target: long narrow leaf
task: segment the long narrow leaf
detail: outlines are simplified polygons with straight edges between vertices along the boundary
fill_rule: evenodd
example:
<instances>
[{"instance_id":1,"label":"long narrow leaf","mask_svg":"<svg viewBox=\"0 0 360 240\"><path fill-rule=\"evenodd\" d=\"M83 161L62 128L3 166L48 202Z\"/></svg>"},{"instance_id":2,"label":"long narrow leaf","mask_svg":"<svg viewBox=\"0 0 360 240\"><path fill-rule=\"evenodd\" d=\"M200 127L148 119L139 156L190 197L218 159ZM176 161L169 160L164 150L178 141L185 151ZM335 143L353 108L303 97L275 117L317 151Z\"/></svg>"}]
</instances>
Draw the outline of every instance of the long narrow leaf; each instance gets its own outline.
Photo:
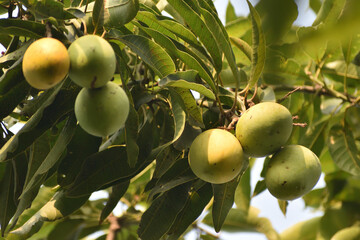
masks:
<instances>
[{"instance_id":1,"label":"long narrow leaf","mask_svg":"<svg viewBox=\"0 0 360 240\"><path fill-rule=\"evenodd\" d=\"M196 179L197 178L191 170L189 165L187 159L182 159L173 164L169 170L163 175L161 177L157 182L155 187L152 190L149 195L149 199L151 199L156 195L167 191L180 185L185 183Z\"/></svg>"},{"instance_id":2,"label":"long narrow leaf","mask_svg":"<svg viewBox=\"0 0 360 240\"><path fill-rule=\"evenodd\" d=\"M221 184L213 184L214 200L212 211L213 221L215 231L219 233L228 213L232 207L234 203L234 197L236 188L239 182L237 178L227 183Z\"/></svg>"},{"instance_id":3,"label":"long narrow leaf","mask_svg":"<svg viewBox=\"0 0 360 240\"><path fill-rule=\"evenodd\" d=\"M54 194L53 198L48 202L34 215L21 227L11 232L8 236L9 239L26 239L28 238L39 230L45 221L54 221L62 218L68 215L82 206L86 202L89 197L89 195L78 198L68 198L62 189Z\"/></svg>"},{"instance_id":4,"label":"long narrow leaf","mask_svg":"<svg viewBox=\"0 0 360 240\"><path fill-rule=\"evenodd\" d=\"M183 0L169 0L168 2L172 5L185 20L186 22L199 38L205 46L212 58L215 69L220 73L222 66L222 61L220 49L216 41L216 37L211 31L198 13L193 9Z\"/></svg>"},{"instance_id":5,"label":"long narrow leaf","mask_svg":"<svg viewBox=\"0 0 360 240\"><path fill-rule=\"evenodd\" d=\"M172 19L162 16L160 17L146 11L139 11L136 18L147 25L152 29L156 30L162 33L171 38L175 35L176 36L184 41L194 48L211 61L211 58L196 37L189 29L178 22Z\"/></svg>"},{"instance_id":6,"label":"long narrow leaf","mask_svg":"<svg viewBox=\"0 0 360 240\"><path fill-rule=\"evenodd\" d=\"M46 29L45 24L42 24L38 22L32 21L28 21L20 19L14 19L16 18L11 19L7 18L9 19L0 19L0 32L3 34L28 37L35 38L40 38L45 36L45 31ZM65 40L66 39L64 35L55 29L52 29L52 33L53 37L63 40Z\"/></svg>"},{"instance_id":7,"label":"long narrow leaf","mask_svg":"<svg viewBox=\"0 0 360 240\"><path fill-rule=\"evenodd\" d=\"M195 83L195 82L197 74L195 71L188 70L190 71L178 72L174 74L171 74L164 78L160 81L160 86L164 86L177 87L194 90L210 99L215 100L215 97L212 91L211 91L201 84Z\"/></svg>"},{"instance_id":8,"label":"long narrow leaf","mask_svg":"<svg viewBox=\"0 0 360 240\"><path fill-rule=\"evenodd\" d=\"M358 155L358 151L351 130L335 125L330 131L328 141L327 143L329 148L329 151L334 161L339 168L354 175L359 176L360 174L360 159Z\"/></svg>"},{"instance_id":9,"label":"long narrow leaf","mask_svg":"<svg viewBox=\"0 0 360 240\"><path fill-rule=\"evenodd\" d=\"M5 174L0 182L0 188L1 192L0 197L0 203L2 207L0 209L0 215L1 233L3 237L5 230L9 222L16 210L16 203L14 199L14 175L12 165L9 161L7 164L6 162Z\"/></svg>"},{"instance_id":10,"label":"long narrow leaf","mask_svg":"<svg viewBox=\"0 0 360 240\"><path fill-rule=\"evenodd\" d=\"M107 9L105 8L106 0L95 0L94 7L92 13L92 22L94 26L94 32L101 32L105 22L106 22L109 17L109 13Z\"/></svg>"},{"instance_id":11,"label":"long narrow leaf","mask_svg":"<svg viewBox=\"0 0 360 240\"><path fill-rule=\"evenodd\" d=\"M211 199L212 197L212 193L211 184L207 183L203 184L205 184L200 187L196 187L190 192L184 207L181 211L177 216L171 228L168 233L169 235L168 240L175 240L179 238L193 222L197 219Z\"/></svg>"},{"instance_id":12,"label":"long narrow leaf","mask_svg":"<svg viewBox=\"0 0 360 240\"><path fill-rule=\"evenodd\" d=\"M231 37L230 36L230 41L245 54L248 59L251 60L252 58L253 52L251 46L245 41L239 38Z\"/></svg>"},{"instance_id":13,"label":"long narrow leaf","mask_svg":"<svg viewBox=\"0 0 360 240\"><path fill-rule=\"evenodd\" d=\"M138 115L133 105L131 103L130 105L130 109L128 117L125 124L125 130L124 128L126 141L127 161L130 167L134 167L136 164L138 158L139 152L139 147L136 142L138 135L138 128L139 122Z\"/></svg>"},{"instance_id":14,"label":"long narrow leaf","mask_svg":"<svg viewBox=\"0 0 360 240\"><path fill-rule=\"evenodd\" d=\"M235 57L231 47L230 40L225 28L221 22L217 15L208 4L205 0L197 0L200 4L199 8L204 18L207 25L211 31L216 37L215 39L222 52L223 52L226 59L233 74L237 87L240 86L240 75L236 63Z\"/></svg>"},{"instance_id":15,"label":"long narrow leaf","mask_svg":"<svg viewBox=\"0 0 360 240\"><path fill-rule=\"evenodd\" d=\"M70 141L75 131L76 125L76 120L75 116L70 116L66 123L55 144L51 149L49 153L43 161L33 176L29 181L27 185L23 191L23 195L24 194L34 186L32 185L37 184L37 183L42 177L45 174L57 163L67 146L67 145Z\"/></svg>"},{"instance_id":16,"label":"long narrow leaf","mask_svg":"<svg viewBox=\"0 0 360 240\"><path fill-rule=\"evenodd\" d=\"M129 47L137 54L162 78L170 74L175 72L175 66L173 61L167 53L161 46L154 42L142 36L134 35L123 35L116 38Z\"/></svg>"},{"instance_id":17,"label":"long narrow leaf","mask_svg":"<svg viewBox=\"0 0 360 240\"><path fill-rule=\"evenodd\" d=\"M165 48L168 52L169 54L175 58L179 58L180 59L191 69L197 70L199 74L212 89L215 90L215 86L214 81L206 65L200 59L200 61L189 54L177 48L175 45L169 38L157 31L149 28L141 27L142 31L143 30L152 37L153 37L155 41Z\"/></svg>"},{"instance_id":18,"label":"long narrow leaf","mask_svg":"<svg viewBox=\"0 0 360 240\"><path fill-rule=\"evenodd\" d=\"M112 188L112 192L110 194L107 202L101 213L100 219L99 222L102 223L108 216L111 213L118 203L123 195L125 194L129 186L130 182L131 181L126 181L113 186Z\"/></svg>"},{"instance_id":19,"label":"long narrow leaf","mask_svg":"<svg viewBox=\"0 0 360 240\"><path fill-rule=\"evenodd\" d=\"M172 224L175 220L178 214L184 206L187 200L188 196L188 191L189 185L181 185L167 192L162 196L156 199L151 205L144 213L141 220L139 227L138 232L140 239L145 240L157 240L162 238L170 228Z\"/></svg>"},{"instance_id":20,"label":"long narrow leaf","mask_svg":"<svg viewBox=\"0 0 360 240\"><path fill-rule=\"evenodd\" d=\"M247 1L250 11L252 22L252 33L253 37L252 46L253 51L252 60L251 74L249 82L249 86L250 88L256 85L257 82L264 68L265 62L265 55L266 49L265 38L262 30L260 17L255 9L248 0Z\"/></svg>"},{"instance_id":21,"label":"long narrow leaf","mask_svg":"<svg viewBox=\"0 0 360 240\"><path fill-rule=\"evenodd\" d=\"M213 202L212 215L214 228L216 232L219 232L228 214L234 203L235 193L237 187L240 181L243 174L248 166L248 162L244 162L244 165L239 176L235 178L231 181L223 184L213 184L214 204Z\"/></svg>"},{"instance_id":22,"label":"long narrow leaf","mask_svg":"<svg viewBox=\"0 0 360 240\"><path fill-rule=\"evenodd\" d=\"M61 118L67 114L73 109L76 96L78 92L78 88L74 88L71 90L63 90L59 92L61 85L59 85L56 90L49 99L46 100L38 110L18 133L12 137L0 151L0 162L8 159L23 151L28 147L39 137L54 124Z\"/></svg>"}]
</instances>

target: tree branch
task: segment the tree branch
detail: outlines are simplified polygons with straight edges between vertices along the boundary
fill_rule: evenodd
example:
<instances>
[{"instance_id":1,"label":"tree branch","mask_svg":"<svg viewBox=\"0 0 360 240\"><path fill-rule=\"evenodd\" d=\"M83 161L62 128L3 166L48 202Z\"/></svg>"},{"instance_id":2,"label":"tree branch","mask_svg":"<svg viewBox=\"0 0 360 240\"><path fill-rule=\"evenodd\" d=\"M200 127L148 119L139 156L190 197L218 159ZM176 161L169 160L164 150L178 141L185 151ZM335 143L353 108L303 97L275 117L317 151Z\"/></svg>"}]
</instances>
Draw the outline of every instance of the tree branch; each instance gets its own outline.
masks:
<instances>
[{"instance_id":1,"label":"tree branch","mask_svg":"<svg viewBox=\"0 0 360 240\"><path fill-rule=\"evenodd\" d=\"M326 88L319 85L313 86L294 86L280 85L282 86L274 85L267 85L267 87L271 87L274 91L288 91L291 93L296 90L296 91L301 92L312 94L315 94L327 96L338 98L351 103L356 103L357 97L351 95L338 92L335 90Z\"/></svg>"}]
</instances>

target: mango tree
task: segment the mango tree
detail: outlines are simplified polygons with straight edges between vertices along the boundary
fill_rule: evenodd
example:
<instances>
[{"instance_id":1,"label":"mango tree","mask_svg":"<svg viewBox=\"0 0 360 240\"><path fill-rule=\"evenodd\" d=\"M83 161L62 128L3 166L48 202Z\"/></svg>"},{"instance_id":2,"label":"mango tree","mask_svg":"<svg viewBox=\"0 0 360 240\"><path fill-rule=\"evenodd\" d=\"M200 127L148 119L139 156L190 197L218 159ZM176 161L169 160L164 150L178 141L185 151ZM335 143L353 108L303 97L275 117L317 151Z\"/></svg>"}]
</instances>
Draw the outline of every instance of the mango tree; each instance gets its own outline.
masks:
<instances>
[{"instance_id":1,"label":"mango tree","mask_svg":"<svg viewBox=\"0 0 360 240\"><path fill-rule=\"evenodd\" d=\"M0 20L0 43L6 49L0 56L0 116L1 122L0 151L0 222L2 239L84 239L90 235L100 239L185 239L189 232L196 233L199 239L222 239L221 231L260 232L270 239L358 239L360 214L360 88L360 2L356 0L309 0L309 7L317 16L311 26L299 26L293 23L298 16L298 5L304 2L292 0L274 0L246 1L249 11L248 16L237 16L233 5L228 1L225 22L220 20L218 12L212 0L42 0L0 0L0 13L6 16ZM281 233L276 230L269 219L262 217L250 201L268 189L278 198L279 207L286 215L286 207L293 198L302 198L308 208L322 211L322 215L295 225ZM265 158L262 172L254 189L250 185L251 169L260 156ZM325 178L325 187L313 189L321 173ZM39 41L53 42L59 45L42 44L31 53L32 46ZM106 197L90 198L97 191L106 192ZM118 204L122 207L121 213L113 211ZM15 132L14 125L22 128ZM208 231L206 225L216 231Z\"/></svg>"}]
</instances>

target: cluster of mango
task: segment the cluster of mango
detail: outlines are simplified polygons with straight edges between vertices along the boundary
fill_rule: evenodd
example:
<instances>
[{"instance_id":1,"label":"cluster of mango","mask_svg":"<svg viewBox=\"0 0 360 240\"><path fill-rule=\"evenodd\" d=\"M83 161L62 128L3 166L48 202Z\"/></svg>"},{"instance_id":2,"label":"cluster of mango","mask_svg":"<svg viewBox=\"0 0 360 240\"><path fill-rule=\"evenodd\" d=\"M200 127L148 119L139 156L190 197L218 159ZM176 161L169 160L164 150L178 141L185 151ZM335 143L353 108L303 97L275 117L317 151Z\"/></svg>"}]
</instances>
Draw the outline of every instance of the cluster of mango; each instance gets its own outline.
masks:
<instances>
[{"instance_id":1,"label":"cluster of mango","mask_svg":"<svg viewBox=\"0 0 360 240\"><path fill-rule=\"evenodd\" d=\"M225 183L232 180L239 175L249 157L262 157L271 156L266 168L265 179L266 186L272 195L281 200L292 200L301 197L312 189L318 181L321 174L321 165L317 156L309 149L300 145L286 145L291 135L293 127L293 119L291 114L287 108L280 104L272 102L264 102L255 105L246 110L240 117L237 122L235 136L231 133L223 129L211 129L204 132L197 136L191 145L188 158L190 166L193 171L197 176L205 181L217 184Z\"/></svg>"},{"instance_id":2,"label":"cluster of mango","mask_svg":"<svg viewBox=\"0 0 360 240\"><path fill-rule=\"evenodd\" d=\"M22 66L24 77L31 86L40 90L46 90L56 85L68 76L73 82L82 87L76 99L74 109L76 117L81 127L90 134L103 137L107 136L115 132L125 125L129 110L129 100L124 90L112 81L116 68L116 57L113 49L107 41L96 35L85 35L75 40L67 49L63 43L56 39L52 38L42 38L32 43L25 52Z\"/></svg>"}]
</instances>

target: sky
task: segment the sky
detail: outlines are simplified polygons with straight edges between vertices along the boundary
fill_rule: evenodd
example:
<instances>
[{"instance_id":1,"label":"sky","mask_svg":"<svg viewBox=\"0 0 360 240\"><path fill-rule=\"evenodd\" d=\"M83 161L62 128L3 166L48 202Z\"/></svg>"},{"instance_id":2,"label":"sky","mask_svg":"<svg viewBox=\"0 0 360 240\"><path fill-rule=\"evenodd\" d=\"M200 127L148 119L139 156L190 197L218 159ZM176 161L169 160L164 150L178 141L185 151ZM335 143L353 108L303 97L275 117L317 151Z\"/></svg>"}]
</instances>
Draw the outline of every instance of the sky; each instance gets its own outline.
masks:
<instances>
[{"instance_id":1,"label":"sky","mask_svg":"<svg viewBox=\"0 0 360 240\"><path fill-rule=\"evenodd\" d=\"M305 209L304 203L302 199L299 199L289 202L286 216L283 215L278 206L277 199L270 195L270 194L267 190L251 200L251 205L261 210L259 216L269 218L272 223L274 228L280 233L287 228L298 222L318 216L323 214L320 212L314 212L310 209ZM298 7L299 15L295 23L296 25L307 26L311 25L316 15L308 8L308 0L303 1L297 1L302 3ZM224 232L220 232L219 236L224 240L240 239L253 240L266 240L266 238L263 234L253 233L240 233L232 234ZM252 190L260 178L260 173L262 169L264 159L257 159L252 169L251 177ZM231 0L237 15L247 15L249 11L245 0ZM217 0L214 2L220 18L224 23L226 7L228 3L228 0ZM322 176L315 188L320 188L326 186ZM98 192L91 197L91 199L102 197L104 196L104 192ZM187 235L187 240L194 240L197 235L193 232ZM115 210L115 214L123 212L123 207L119 204ZM250 0L250 1L254 6L258 0ZM206 228L211 232L216 234L212 228ZM0 52L5 50L0 44Z\"/></svg>"}]
</instances>

